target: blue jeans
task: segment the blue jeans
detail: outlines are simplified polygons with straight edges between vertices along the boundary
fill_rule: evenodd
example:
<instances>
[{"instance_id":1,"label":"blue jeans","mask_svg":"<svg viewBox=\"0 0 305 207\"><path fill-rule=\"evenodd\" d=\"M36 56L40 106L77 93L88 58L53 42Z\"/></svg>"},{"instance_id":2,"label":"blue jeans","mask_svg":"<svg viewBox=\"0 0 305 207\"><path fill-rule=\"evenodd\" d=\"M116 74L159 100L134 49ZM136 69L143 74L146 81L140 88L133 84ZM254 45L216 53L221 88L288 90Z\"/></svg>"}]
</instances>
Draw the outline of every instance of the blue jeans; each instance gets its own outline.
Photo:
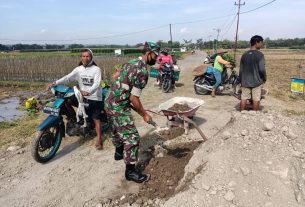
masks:
<instances>
[{"instance_id":1,"label":"blue jeans","mask_svg":"<svg viewBox=\"0 0 305 207\"><path fill-rule=\"evenodd\" d=\"M213 69L213 73L216 80L216 82L213 86L214 89L218 89L217 88L221 83L221 77L222 73L218 70L214 68Z\"/></svg>"}]
</instances>

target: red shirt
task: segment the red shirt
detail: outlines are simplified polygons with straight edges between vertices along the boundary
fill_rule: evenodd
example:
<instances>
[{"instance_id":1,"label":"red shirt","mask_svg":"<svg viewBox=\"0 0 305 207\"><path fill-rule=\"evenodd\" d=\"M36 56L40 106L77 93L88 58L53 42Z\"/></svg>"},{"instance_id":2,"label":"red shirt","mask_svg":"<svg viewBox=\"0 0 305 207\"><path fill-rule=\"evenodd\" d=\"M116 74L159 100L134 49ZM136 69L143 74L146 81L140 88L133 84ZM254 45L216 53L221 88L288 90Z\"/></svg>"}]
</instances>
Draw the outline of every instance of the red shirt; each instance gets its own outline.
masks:
<instances>
[{"instance_id":1,"label":"red shirt","mask_svg":"<svg viewBox=\"0 0 305 207\"><path fill-rule=\"evenodd\" d=\"M158 62L162 65L163 63L167 63L166 62L171 64L172 66L173 62L171 55L165 55L160 57L159 56Z\"/></svg>"}]
</instances>

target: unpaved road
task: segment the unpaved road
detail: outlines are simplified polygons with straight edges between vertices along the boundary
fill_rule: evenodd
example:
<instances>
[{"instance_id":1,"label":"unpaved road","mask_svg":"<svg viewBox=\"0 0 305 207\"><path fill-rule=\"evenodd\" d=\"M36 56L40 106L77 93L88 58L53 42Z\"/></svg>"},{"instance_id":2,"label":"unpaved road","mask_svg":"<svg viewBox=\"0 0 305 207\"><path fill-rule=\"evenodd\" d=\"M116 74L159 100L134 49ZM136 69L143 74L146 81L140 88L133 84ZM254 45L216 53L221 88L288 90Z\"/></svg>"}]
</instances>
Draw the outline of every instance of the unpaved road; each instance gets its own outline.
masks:
<instances>
[{"instance_id":1,"label":"unpaved road","mask_svg":"<svg viewBox=\"0 0 305 207\"><path fill-rule=\"evenodd\" d=\"M204 53L198 52L178 62L181 69L181 77L174 92L165 94L159 88L154 85L155 79L151 78L141 97L144 107L157 112L159 104L175 96L182 96L202 99L206 102L196 113L194 120L202 130L209 140L198 148L185 169L185 176L177 185L177 194L168 199L157 199L133 204L137 206L225 206L229 207L240 206L302 206L305 198L303 182L304 168L303 159L305 152L302 131L298 128L294 129L294 133L289 131L289 124L291 120L282 116L258 114L247 113L241 114L238 110L238 100L229 96L218 96L214 98L207 96L199 96L194 93L192 77L192 70L203 62ZM3 148L0 153L0 206L102 206L107 200L109 206L118 206L119 204L111 203L108 198L119 198L130 193L137 193L141 185L130 182L126 182L123 176L125 168L123 161L114 161L113 157L114 149L108 140L104 150L96 151L93 146L93 140L83 140L77 137L65 137L63 143L55 158L46 164L38 164L32 159L29 146L19 150L7 151ZM135 114L135 120L143 139L141 146L142 150L156 144L156 140L150 138L154 128L142 122L142 118ZM275 109L280 110L289 107L280 101L271 98L262 102L263 111L271 113ZM186 143L190 141L202 140L199 134L192 126L189 134L180 136L170 141L172 143ZM276 132L286 133L286 138L280 136L281 141L271 141L263 139L260 146L250 137L257 130L257 136L273 138L277 137ZM269 129L273 133L260 135L261 129L255 128L266 120L278 126ZM161 126L166 125L166 117L152 114L154 120ZM301 128L304 128L304 120L296 118L292 121ZM293 166L287 157L299 156ZM276 147L279 142L288 147L285 151ZM269 150L280 155L267 158L271 154ZM299 188L294 186L298 183L303 186ZM259 163L254 170L253 163ZM290 164L295 169L292 174ZM189 183L186 187L182 183ZM261 175L260 170L265 172ZM279 130L285 128L284 132ZM281 163L281 159L286 161ZM252 158L260 156L256 159Z\"/></svg>"}]
</instances>

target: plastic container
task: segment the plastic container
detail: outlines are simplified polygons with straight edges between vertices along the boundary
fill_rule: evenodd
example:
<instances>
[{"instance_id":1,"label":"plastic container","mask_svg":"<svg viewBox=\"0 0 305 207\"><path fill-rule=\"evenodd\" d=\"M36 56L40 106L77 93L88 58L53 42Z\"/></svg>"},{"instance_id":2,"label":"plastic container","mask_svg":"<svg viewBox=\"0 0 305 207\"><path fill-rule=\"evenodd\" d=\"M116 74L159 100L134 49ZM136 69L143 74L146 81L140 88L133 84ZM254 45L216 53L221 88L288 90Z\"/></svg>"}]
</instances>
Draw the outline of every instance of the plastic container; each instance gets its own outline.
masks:
<instances>
[{"instance_id":1,"label":"plastic container","mask_svg":"<svg viewBox=\"0 0 305 207\"><path fill-rule=\"evenodd\" d=\"M150 71L150 77L155 78L157 78L159 74L159 70L154 68L151 68ZM180 76L180 71L174 71L175 81L178 81Z\"/></svg>"},{"instance_id":2,"label":"plastic container","mask_svg":"<svg viewBox=\"0 0 305 207\"><path fill-rule=\"evenodd\" d=\"M159 74L159 70L151 67L150 70L150 77L157 78Z\"/></svg>"}]
</instances>

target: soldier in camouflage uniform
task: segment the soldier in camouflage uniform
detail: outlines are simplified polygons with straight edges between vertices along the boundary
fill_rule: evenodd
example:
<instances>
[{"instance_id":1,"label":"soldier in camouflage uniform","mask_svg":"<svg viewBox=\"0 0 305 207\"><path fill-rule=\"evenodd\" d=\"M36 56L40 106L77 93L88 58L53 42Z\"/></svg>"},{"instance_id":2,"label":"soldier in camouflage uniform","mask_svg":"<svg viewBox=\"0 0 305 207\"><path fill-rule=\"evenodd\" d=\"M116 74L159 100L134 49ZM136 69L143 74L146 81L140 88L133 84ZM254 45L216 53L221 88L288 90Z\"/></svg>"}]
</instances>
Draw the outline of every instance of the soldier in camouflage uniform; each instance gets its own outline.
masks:
<instances>
[{"instance_id":1,"label":"soldier in camouflage uniform","mask_svg":"<svg viewBox=\"0 0 305 207\"><path fill-rule=\"evenodd\" d=\"M105 106L112 128L112 141L116 149L114 157L116 161L124 158L124 160L126 167L125 175L126 179L140 183L148 180L148 176L140 172L135 169L135 163L137 162L138 156L140 136L135 126L131 113L131 109L134 109L138 114L142 116L144 121L148 123L152 120L151 116L144 109L139 98L143 89L146 85L148 80L149 74L147 67L147 65L154 65L158 57L160 48L157 44L150 42L145 42L142 54L139 58L130 61L122 66L118 76L114 81L105 100Z\"/></svg>"}]
</instances>

